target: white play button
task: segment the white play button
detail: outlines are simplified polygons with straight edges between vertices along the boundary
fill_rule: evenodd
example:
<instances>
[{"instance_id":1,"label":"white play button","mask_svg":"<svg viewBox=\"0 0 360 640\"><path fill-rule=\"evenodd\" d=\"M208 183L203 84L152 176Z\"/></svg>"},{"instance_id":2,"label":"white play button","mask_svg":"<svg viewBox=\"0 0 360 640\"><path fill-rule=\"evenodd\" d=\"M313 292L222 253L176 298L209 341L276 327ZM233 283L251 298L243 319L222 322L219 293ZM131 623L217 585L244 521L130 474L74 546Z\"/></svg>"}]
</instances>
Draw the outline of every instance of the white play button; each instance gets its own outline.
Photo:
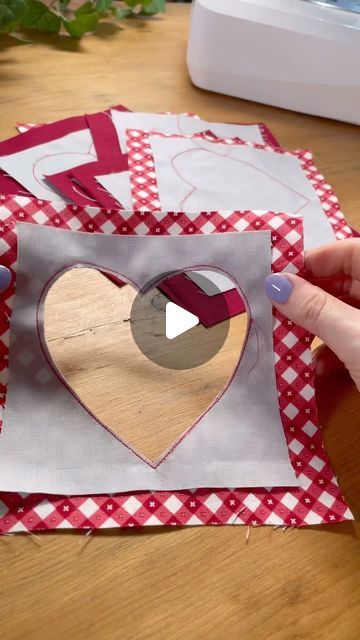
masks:
<instances>
[{"instance_id":1,"label":"white play button","mask_svg":"<svg viewBox=\"0 0 360 640\"><path fill-rule=\"evenodd\" d=\"M195 315L174 303L169 301L166 305L166 338L171 339L175 338L194 327L199 323L199 318Z\"/></svg>"},{"instance_id":2,"label":"white play button","mask_svg":"<svg viewBox=\"0 0 360 640\"><path fill-rule=\"evenodd\" d=\"M160 275L164 279L154 278L143 285L143 290L138 292L131 307L130 324L131 332L135 343L142 354L155 364L171 370L184 370L196 368L211 360L219 351L225 342L229 329L229 311L227 301L224 296L210 295L201 296L205 319L215 313L216 317L228 318L219 322L216 329L208 329L203 325L201 312L196 316L197 309L189 304L190 308L194 313L190 313L186 300L192 300L195 284L186 278L189 288L178 289L182 292L177 304L167 297L167 291L177 291L170 288L171 281L175 286L181 274L175 272ZM183 277L179 280L183 284Z\"/></svg>"}]
</instances>

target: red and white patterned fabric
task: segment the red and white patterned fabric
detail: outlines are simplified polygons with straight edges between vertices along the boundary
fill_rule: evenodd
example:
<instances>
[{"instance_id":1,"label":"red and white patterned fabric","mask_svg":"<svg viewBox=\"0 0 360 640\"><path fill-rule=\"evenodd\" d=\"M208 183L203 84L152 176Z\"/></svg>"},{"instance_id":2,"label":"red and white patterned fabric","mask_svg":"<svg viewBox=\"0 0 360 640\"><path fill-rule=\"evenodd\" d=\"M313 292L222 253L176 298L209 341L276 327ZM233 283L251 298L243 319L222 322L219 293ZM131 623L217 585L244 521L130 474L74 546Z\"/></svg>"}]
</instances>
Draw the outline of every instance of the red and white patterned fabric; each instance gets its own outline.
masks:
<instances>
[{"instance_id":1,"label":"red and white patterned fabric","mask_svg":"<svg viewBox=\"0 0 360 640\"><path fill-rule=\"evenodd\" d=\"M0 493L0 533L54 529L87 529L160 525L175 525L230 524L296 526L337 522L353 518L342 496L323 445L317 419L314 391L313 369L310 348L311 336L275 310L274 315L274 353L280 412L290 459L299 481L299 488L213 489L199 489L169 492L137 492L90 496L60 496L37 494ZM105 210L44 202L26 197L0 197L0 262L11 269L14 277L11 286L0 298L0 403L5 406L8 365L10 317L15 291L16 263L16 235L13 224L20 221L91 233L132 234L183 234L235 232L270 229L272 233L273 271L282 271L286 268L298 273L303 269L302 219L270 213L257 215L252 212L204 212L196 214Z\"/></svg>"},{"instance_id":2,"label":"red and white patterned fabric","mask_svg":"<svg viewBox=\"0 0 360 640\"><path fill-rule=\"evenodd\" d=\"M316 168L311 151L305 150L288 151L276 146L263 145L235 138L218 138L209 133L186 135L155 133L150 136L164 138L206 140L215 144L238 145L267 151L279 154L297 157L307 178L313 186L322 204L323 209L333 228L337 239L343 239L354 236L341 211L339 203L330 186ZM134 209L140 210L155 211L159 209L160 205L158 188L154 161L148 132L129 129L127 133L128 160Z\"/></svg>"},{"instance_id":3,"label":"red and white patterned fabric","mask_svg":"<svg viewBox=\"0 0 360 640\"><path fill-rule=\"evenodd\" d=\"M233 123L235 124L247 126L252 125L257 125L259 128L262 137L265 144L277 147L280 147L279 143L267 126L264 123L261 122L257 123ZM17 123L16 127L19 133L23 133L31 129L43 126L44 123ZM200 120L200 116L194 113L186 113L186 112L180 115L182 115L195 118ZM115 109L121 110L128 111L128 108L116 106ZM163 115L173 115L173 112L164 112Z\"/></svg>"},{"instance_id":4,"label":"red and white patterned fabric","mask_svg":"<svg viewBox=\"0 0 360 640\"><path fill-rule=\"evenodd\" d=\"M16 129L17 129L19 133L24 133L32 129L37 128L42 126L46 123L17 123L16 125Z\"/></svg>"}]
</instances>

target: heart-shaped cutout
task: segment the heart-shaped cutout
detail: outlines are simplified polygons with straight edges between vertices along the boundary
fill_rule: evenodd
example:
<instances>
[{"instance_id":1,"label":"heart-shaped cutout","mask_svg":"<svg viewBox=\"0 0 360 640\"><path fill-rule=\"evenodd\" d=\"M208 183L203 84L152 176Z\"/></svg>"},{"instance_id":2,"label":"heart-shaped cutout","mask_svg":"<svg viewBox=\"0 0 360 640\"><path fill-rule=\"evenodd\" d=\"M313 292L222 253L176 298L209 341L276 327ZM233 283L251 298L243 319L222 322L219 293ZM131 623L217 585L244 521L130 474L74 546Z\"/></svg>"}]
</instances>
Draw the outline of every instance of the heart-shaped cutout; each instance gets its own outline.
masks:
<instances>
[{"instance_id":1,"label":"heart-shaped cutout","mask_svg":"<svg viewBox=\"0 0 360 640\"><path fill-rule=\"evenodd\" d=\"M70 390L101 424L99 428L105 426L145 459L155 464L197 420L226 387L239 361L248 330L248 320L246 312L230 319L227 337L222 347L212 359L196 368L184 370L162 368L143 355L133 340L130 322L130 311L136 292L130 285L120 286L95 269L77 268L66 272L54 282L47 295L45 302L44 326L47 348L54 367L60 372ZM199 344L219 329L219 324L207 329L200 325L196 328ZM162 313L158 298L154 307L155 312ZM157 291L156 295L162 297L163 293Z\"/></svg>"}]
</instances>

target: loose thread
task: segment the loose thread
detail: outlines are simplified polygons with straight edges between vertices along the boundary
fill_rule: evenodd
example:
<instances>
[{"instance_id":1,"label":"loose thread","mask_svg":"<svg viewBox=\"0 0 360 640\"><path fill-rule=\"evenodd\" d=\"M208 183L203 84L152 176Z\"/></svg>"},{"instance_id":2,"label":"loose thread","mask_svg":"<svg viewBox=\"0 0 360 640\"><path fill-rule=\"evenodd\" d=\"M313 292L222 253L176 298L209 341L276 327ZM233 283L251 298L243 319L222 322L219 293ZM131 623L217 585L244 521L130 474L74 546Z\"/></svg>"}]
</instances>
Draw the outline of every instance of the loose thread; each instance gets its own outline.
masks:
<instances>
[{"instance_id":1,"label":"loose thread","mask_svg":"<svg viewBox=\"0 0 360 640\"><path fill-rule=\"evenodd\" d=\"M246 507L244 506L237 512L236 512L230 522L231 525L235 523L236 520L242 512L243 513L246 509Z\"/></svg>"},{"instance_id":2,"label":"loose thread","mask_svg":"<svg viewBox=\"0 0 360 640\"><path fill-rule=\"evenodd\" d=\"M245 545L247 545L249 541L250 533L250 529L251 529L250 525L248 525L245 538Z\"/></svg>"},{"instance_id":3,"label":"loose thread","mask_svg":"<svg viewBox=\"0 0 360 640\"><path fill-rule=\"evenodd\" d=\"M33 533L34 532L29 531L27 532L30 537L29 539L35 544L37 545L35 546L41 547L42 545L40 541L40 537Z\"/></svg>"},{"instance_id":4,"label":"loose thread","mask_svg":"<svg viewBox=\"0 0 360 640\"><path fill-rule=\"evenodd\" d=\"M94 531L94 529L89 529L84 535L85 540L82 545L80 551L79 555L81 555L83 552L85 548L86 548L93 538L91 535Z\"/></svg>"}]
</instances>

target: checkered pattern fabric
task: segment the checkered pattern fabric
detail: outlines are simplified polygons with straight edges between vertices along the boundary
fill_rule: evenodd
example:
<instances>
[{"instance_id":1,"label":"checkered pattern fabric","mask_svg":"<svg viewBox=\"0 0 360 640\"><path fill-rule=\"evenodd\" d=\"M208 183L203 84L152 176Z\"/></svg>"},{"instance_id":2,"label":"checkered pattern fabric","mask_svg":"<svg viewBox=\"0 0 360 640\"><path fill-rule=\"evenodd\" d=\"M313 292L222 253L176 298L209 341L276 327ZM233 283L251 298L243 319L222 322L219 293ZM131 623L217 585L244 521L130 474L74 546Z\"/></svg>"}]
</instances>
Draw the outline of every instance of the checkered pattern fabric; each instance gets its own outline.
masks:
<instances>
[{"instance_id":1,"label":"checkered pattern fabric","mask_svg":"<svg viewBox=\"0 0 360 640\"><path fill-rule=\"evenodd\" d=\"M54 529L91 529L113 527L131 527L157 525L208 525L231 524L297 526L336 522L353 518L341 493L323 446L318 425L314 394L314 384L310 345L311 336L274 311L274 353L280 412L291 462L299 481L299 488L218 489L199 489L169 492L137 492L90 496L60 496L37 494L0 493L0 529L1 533ZM16 237L16 222L20 221L91 233L130 234L183 234L237 232L270 229L272 234L273 271L291 270L297 274L303 267L302 224L301 219L270 213L258 215L251 212L204 212L193 214L178 212L135 211L131 212L106 210L43 202L28 197L0 197L0 261L12 270L13 284L0 298L0 403L4 408L6 397L10 319L15 290L17 242Z\"/></svg>"},{"instance_id":2,"label":"checkered pattern fabric","mask_svg":"<svg viewBox=\"0 0 360 640\"><path fill-rule=\"evenodd\" d=\"M40 127L44 125L44 123L17 123L16 125L16 129L17 129L19 133L24 133L32 129Z\"/></svg>"},{"instance_id":3,"label":"checkered pattern fabric","mask_svg":"<svg viewBox=\"0 0 360 640\"><path fill-rule=\"evenodd\" d=\"M333 228L337 239L352 237L353 233L340 210L339 202L330 186L316 168L311 152L306 150L288 151L275 146L263 145L235 138L218 138L207 132L191 135L187 135L152 133L151 137L159 137L163 138L205 140L215 144L237 145L264 150L273 153L297 157L307 178L313 186L322 204L323 209ZM127 139L128 157L133 203L134 209L156 211L161 207L156 176L155 165L150 143L150 133L139 130L127 130Z\"/></svg>"},{"instance_id":4,"label":"checkered pattern fabric","mask_svg":"<svg viewBox=\"0 0 360 640\"><path fill-rule=\"evenodd\" d=\"M258 123L235 123L237 124L247 126L250 124L258 125L264 144L279 147L279 143L274 136L267 126L264 123L260 122ZM32 129L43 126L44 123L17 123L16 127L19 133L23 133ZM199 115L194 113L188 113L186 112L180 115L201 119ZM173 115L173 112L162 112L163 115Z\"/></svg>"}]
</instances>

